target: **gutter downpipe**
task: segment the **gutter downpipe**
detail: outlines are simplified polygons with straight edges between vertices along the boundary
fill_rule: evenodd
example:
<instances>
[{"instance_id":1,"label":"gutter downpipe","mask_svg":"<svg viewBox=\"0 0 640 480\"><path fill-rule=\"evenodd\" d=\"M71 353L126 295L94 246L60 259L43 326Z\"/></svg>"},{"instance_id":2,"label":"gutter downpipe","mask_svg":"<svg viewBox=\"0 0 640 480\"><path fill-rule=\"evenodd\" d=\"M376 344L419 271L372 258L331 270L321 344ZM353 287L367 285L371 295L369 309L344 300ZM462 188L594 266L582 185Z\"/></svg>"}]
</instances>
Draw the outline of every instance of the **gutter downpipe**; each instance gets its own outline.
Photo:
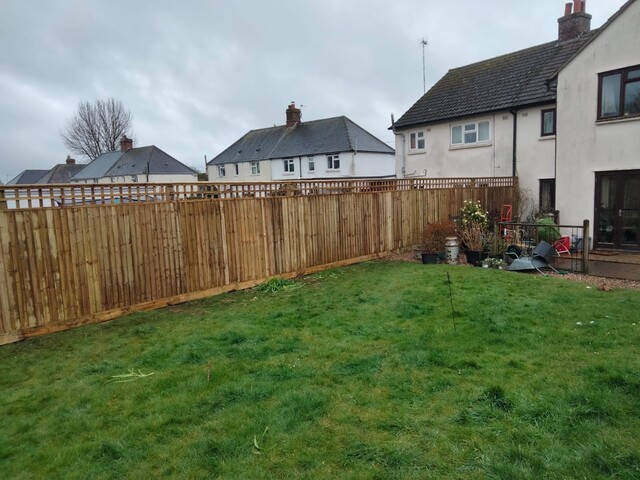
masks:
<instances>
[{"instance_id":1,"label":"gutter downpipe","mask_svg":"<svg viewBox=\"0 0 640 480\"><path fill-rule=\"evenodd\" d=\"M400 136L402 142L401 161L400 178L405 178L405 168L406 164L405 151L405 139L404 134L398 133L395 127L395 121L394 116L395 115L391 114L391 129L395 136ZM397 172L396 173L396 177L398 177Z\"/></svg>"},{"instance_id":2,"label":"gutter downpipe","mask_svg":"<svg viewBox=\"0 0 640 480\"><path fill-rule=\"evenodd\" d=\"M513 116L513 141L512 164L512 176L517 178L517 116L518 110L513 108L510 112Z\"/></svg>"}]
</instances>

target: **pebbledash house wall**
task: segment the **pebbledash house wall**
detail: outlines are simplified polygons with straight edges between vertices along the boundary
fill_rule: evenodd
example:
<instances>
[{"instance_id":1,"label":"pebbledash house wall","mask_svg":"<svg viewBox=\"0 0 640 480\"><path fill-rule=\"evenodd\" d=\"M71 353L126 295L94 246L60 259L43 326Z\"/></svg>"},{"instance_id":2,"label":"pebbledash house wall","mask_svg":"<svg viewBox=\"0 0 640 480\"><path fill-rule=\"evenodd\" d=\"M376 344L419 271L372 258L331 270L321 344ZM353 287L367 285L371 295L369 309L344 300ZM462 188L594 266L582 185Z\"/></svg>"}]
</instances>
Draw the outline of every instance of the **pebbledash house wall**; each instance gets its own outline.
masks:
<instances>
[{"instance_id":1,"label":"pebbledash house wall","mask_svg":"<svg viewBox=\"0 0 640 480\"><path fill-rule=\"evenodd\" d=\"M404 128L396 133L396 174L398 178L427 177L465 177L512 176L512 145L513 133L511 115L508 111L469 116L444 122L425 124L419 126ZM459 124L489 120L491 132L489 141L467 146L451 146L451 126ZM423 130L425 137L425 150L410 150L410 134Z\"/></svg>"},{"instance_id":2,"label":"pebbledash house wall","mask_svg":"<svg viewBox=\"0 0 640 480\"><path fill-rule=\"evenodd\" d=\"M640 65L640 1L636 0L620 15L616 18L580 53L561 70L558 79L557 155L556 205L560 211L561 223L579 223L588 218L594 226L595 176L596 172L619 170L640 170L640 117L597 122L598 94L598 74L616 69Z\"/></svg>"},{"instance_id":3,"label":"pebbledash house wall","mask_svg":"<svg viewBox=\"0 0 640 480\"><path fill-rule=\"evenodd\" d=\"M517 113L517 149L516 154L517 174L521 191L530 192L537 203L539 197L540 179L555 179L555 147L556 135L542 136L542 111L557 107L555 103L545 105L519 109Z\"/></svg>"},{"instance_id":4,"label":"pebbledash house wall","mask_svg":"<svg viewBox=\"0 0 640 480\"><path fill-rule=\"evenodd\" d=\"M509 111L500 111L465 117L451 121L429 124L406 129L396 133L396 175L400 178L423 177L486 177L513 176L513 128L514 114ZM516 150L516 168L521 188L529 190L538 200L540 179L555 178L555 136L541 136L541 120L542 110L554 108L555 103L517 109ZM491 124L491 140L470 146L451 146L451 126L464 123L487 121ZM410 151L409 146L410 133L425 131L425 149L421 151Z\"/></svg>"}]
</instances>

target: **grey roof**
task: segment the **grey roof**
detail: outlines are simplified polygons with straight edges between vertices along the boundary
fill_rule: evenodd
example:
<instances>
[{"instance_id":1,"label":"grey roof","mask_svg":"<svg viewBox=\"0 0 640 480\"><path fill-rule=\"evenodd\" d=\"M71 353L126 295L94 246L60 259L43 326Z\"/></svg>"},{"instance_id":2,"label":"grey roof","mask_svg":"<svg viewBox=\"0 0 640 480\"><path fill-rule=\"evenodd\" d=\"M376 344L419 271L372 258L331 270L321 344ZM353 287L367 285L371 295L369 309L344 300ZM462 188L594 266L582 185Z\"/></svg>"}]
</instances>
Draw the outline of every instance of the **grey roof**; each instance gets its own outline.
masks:
<instances>
[{"instance_id":1,"label":"grey roof","mask_svg":"<svg viewBox=\"0 0 640 480\"><path fill-rule=\"evenodd\" d=\"M549 85L559 68L566 64L598 31L592 30L579 38L564 42L554 41L466 66L450 70L427 92L394 124L395 129L472 115L539 104L556 102L556 92Z\"/></svg>"},{"instance_id":2,"label":"grey roof","mask_svg":"<svg viewBox=\"0 0 640 480\"><path fill-rule=\"evenodd\" d=\"M197 175L196 171L185 165L155 146L150 146L133 148L122 154L112 167L107 170L104 176L109 177L146 174L182 174Z\"/></svg>"},{"instance_id":3,"label":"grey roof","mask_svg":"<svg viewBox=\"0 0 640 480\"><path fill-rule=\"evenodd\" d=\"M395 150L344 116L330 118L306 122L290 127L285 125L250 131L220 154L207 163L208 165L247 162L280 158L317 155L353 151L390 154L394 154Z\"/></svg>"},{"instance_id":4,"label":"grey roof","mask_svg":"<svg viewBox=\"0 0 640 480\"><path fill-rule=\"evenodd\" d=\"M7 183L7 185L33 184L34 184L46 174L50 170L43 170L27 169L22 172Z\"/></svg>"},{"instance_id":5,"label":"grey roof","mask_svg":"<svg viewBox=\"0 0 640 480\"><path fill-rule=\"evenodd\" d=\"M94 179L98 179L104 177L106 173L118 160L122 156L122 151L115 151L102 154L93 160L74 176L72 178L73 181Z\"/></svg>"},{"instance_id":6,"label":"grey roof","mask_svg":"<svg viewBox=\"0 0 640 480\"><path fill-rule=\"evenodd\" d=\"M59 164L55 166L36 182L38 184L59 184L70 183L70 179L86 166L82 164Z\"/></svg>"}]
</instances>

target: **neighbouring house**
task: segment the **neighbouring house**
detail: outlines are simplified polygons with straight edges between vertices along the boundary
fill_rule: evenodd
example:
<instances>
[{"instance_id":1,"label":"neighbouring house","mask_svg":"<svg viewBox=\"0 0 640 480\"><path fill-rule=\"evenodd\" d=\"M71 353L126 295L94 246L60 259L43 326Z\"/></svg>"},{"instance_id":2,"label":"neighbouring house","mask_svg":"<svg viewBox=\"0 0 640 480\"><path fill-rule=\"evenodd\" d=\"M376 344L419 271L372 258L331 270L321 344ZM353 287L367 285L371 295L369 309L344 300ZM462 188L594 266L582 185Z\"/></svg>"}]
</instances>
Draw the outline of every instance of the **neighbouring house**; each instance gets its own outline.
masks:
<instances>
[{"instance_id":1,"label":"neighbouring house","mask_svg":"<svg viewBox=\"0 0 640 480\"><path fill-rule=\"evenodd\" d=\"M277 126L250 131L207 164L208 180L236 181L240 182L306 179L367 178L394 177L394 150L345 116L302 122L300 109L292 102L286 110L286 125Z\"/></svg>"},{"instance_id":2,"label":"neighbouring house","mask_svg":"<svg viewBox=\"0 0 640 480\"><path fill-rule=\"evenodd\" d=\"M459 177L518 176L520 185L535 196L542 211L559 211L561 223L579 224L584 219L591 220L595 246L640 249L636 232L640 221L640 198L621 191L640 192L640 137L638 133L640 113L637 103L640 89L640 2L630 0L599 29L591 30L585 1L576 0L565 5L565 15L558 20L558 40L451 70L391 126L396 136L396 173L398 177Z\"/></svg>"},{"instance_id":3,"label":"neighbouring house","mask_svg":"<svg viewBox=\"0 0 640 480\"><path fill-rule=\"evenodd\" d=\"M198 180L198 172L180 162L154 145L134 148L132 140L123 135L120 151L107 152L97 157L71 178L71 182L85 183L122 183L126 182L167 183L194 182Z\"/></svg>"},{"instance_id":4,"label":"neighbouring house","mask_svg":"<svg viewBox=\"0 0 640 480\"><path fill-rule=\"evenodd\" d=\"M67 156L65 163L56 165L49 170L26 170L10 181L7 185L34 185L34 188L29 188L17 190L10 190L6 192L7 198L7 208L18 208L47 207L52 205L52 199L54 203L59 203L55 195L50 197L42 198L41 191L45 186L70 183L70 178L83 169L86 165L77 164L75 160L69 156ZM53 187L45 189L49 192L53 191L60 192L61 188Z\"/></svg>"},{"instance_id":5,"label":"neighbouring house","mask_svg":"<svg viewBox=\"0 0 640 480\"><path fill-rule=\"evenodd\" d=\"M70 183L72 177L82 170L86 166L81 164L77 164L75 160L68 155L64 164L59 164L55 166L43 175L35 184L63 184Z\"/></svg>"},{"instance_id":6,"label":"neighbouring house","mask_svg":"<svg viewBox=\"0 0 640 480\"><path fill-rule=\"evenodd\" d=\"M46 174L49 170L32 169L28 169L23 171L15 177L8 182L7 185L21 185L34 184Z\"/></svg>"}]
</instances>

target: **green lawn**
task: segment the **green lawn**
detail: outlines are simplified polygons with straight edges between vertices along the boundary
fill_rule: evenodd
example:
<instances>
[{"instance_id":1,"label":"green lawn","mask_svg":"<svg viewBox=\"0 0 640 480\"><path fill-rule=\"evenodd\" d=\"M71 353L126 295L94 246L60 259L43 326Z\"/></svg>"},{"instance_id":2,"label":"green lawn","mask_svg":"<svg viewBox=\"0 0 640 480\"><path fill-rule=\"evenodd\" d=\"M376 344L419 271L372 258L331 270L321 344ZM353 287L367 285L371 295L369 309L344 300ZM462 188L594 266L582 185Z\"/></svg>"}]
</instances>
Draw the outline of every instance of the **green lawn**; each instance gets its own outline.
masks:
<instances>
[{"instance_id":1,"label":"green lawn","mask_svg":"<svg viewBox=\"0 0 640 480\"><path fill-rule=\"evenodd\" d=\"M640 291L604 292L562 279L467 267L429 266L381 261L328 271L292 282L273 282L266 287L230 294L0 347L0 478L87 478L359 479L492 478L511 479L640 478ZM455 324L454 330L446 272L451 273ZM131 371L149 376L118 377Z\"/></svg>"}]
</instances>

